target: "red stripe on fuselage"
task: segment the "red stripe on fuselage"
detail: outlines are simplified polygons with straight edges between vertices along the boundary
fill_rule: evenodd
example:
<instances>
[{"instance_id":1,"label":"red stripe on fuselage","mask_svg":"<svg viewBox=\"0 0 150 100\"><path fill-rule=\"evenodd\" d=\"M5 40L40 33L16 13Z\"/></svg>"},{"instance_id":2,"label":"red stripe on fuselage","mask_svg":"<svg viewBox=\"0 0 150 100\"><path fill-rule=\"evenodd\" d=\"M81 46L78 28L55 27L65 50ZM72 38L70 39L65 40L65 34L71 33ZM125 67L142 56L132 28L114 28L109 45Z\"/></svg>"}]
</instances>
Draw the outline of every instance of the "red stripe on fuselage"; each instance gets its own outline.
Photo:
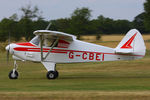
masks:
<instances>
[{"instance_id":1,"label":"red stripe on fuselage","mask_svg":"<svg viewBox=\"0 0 150 100\"><path fill-rule=\"evenodd\" d=\"M110 53L96 52L88 51L84 51L70 50L56 49L54 49L50 52L53 53L62 53L67 54L69 52L73 52L86 53L84 52L89 53L98 53L103 54L103 58L102 58L104 61L104 54L113 55L122 55L131 56L135 56L144 57L144 55L137 55L123 54ZM19 51L34 52L41 52L41 49L39 48L33 48L19 47L15 47L17 48L14 48L14 50ZM51 49L46 48L43 48L43 52L47 52ZM78 54L77 56L79 56Z\"/></svg>"},{"instance_id":2,"label":"red stripe on fuselage","mask_svg":"<svg viewBox=\"0 0 150 100\"><path fill-rule=\"evenodd\" d=\"M17 48L14 48L14 50L19 51L34 52L41 52L41 49L39 48L31 48L19 47L15 47ZM53 53L68 53L65 51L61 51L58 49L59 50L54 49L50 52ZM43 52L47 52L51 49L44 48L43 47Z\"/></svg>"},{"instance_id":3,"label":"red stripe on fuselage","mask_svg":"<svg viewBox=\"0 0 150 100\"><path fill-rule=\"evenodd\" d=\"M29 42L24 42L26 43L15 43L16 45L27 46L31 46L36 47L36 46Z\"/></svg>"}]
</instances>

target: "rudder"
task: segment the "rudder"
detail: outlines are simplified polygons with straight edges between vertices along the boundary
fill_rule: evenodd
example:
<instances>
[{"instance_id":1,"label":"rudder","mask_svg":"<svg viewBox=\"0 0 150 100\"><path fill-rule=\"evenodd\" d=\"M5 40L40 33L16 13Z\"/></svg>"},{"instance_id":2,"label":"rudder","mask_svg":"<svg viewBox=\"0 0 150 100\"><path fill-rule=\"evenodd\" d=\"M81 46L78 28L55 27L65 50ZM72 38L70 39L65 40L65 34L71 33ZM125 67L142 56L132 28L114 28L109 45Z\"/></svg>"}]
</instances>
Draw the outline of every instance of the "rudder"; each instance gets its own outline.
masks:
<instances>
[{"instance_id":1,"label":"rudder","mask_svg":"<svg viewBox=\"0 0 150 100\"><path fill-rule=\"evenodd\" d=\"M116 54L117 53L130 54L145 56L146 51L146 47L142 36L140 32L139 31L135 29L131 29L126 35L115 49Z\"/></svg>"}]
</instances>

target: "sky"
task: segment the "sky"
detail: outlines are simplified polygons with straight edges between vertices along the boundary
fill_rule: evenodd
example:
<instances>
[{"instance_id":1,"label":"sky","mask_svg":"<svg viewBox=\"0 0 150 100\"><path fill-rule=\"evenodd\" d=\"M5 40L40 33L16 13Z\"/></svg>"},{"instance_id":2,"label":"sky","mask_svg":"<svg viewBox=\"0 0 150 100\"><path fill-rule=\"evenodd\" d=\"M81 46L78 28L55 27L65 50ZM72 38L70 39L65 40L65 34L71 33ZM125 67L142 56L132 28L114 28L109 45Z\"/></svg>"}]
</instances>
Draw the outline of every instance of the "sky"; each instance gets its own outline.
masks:
<instances>
[{"instance_id":1,"label":"sky","mask_svg":"<svg viewBox=\"0 0 150 100\"><path fill-rule=\"evenodd\" d=\"M88 8L93 11L91 12L92 16L91 19L94 19L101 15L105 16L103 17L108 17L116 20L121 19L126 19L132 21L134 18L136 16L144 11L144 8L143 3L147 0L0 0L0 20L1 20L6 17L7 18L8 18L15 13L16 13L21 16L22 14L22 12L20 10L21 7L24 7L30 4L33 6L38 6L41 12L42 10L42 15L45 19L46 20L51 20L61 18L65 18L70 17L73 12L76 8L88 7Z\"/></svg>"}]
</instances>

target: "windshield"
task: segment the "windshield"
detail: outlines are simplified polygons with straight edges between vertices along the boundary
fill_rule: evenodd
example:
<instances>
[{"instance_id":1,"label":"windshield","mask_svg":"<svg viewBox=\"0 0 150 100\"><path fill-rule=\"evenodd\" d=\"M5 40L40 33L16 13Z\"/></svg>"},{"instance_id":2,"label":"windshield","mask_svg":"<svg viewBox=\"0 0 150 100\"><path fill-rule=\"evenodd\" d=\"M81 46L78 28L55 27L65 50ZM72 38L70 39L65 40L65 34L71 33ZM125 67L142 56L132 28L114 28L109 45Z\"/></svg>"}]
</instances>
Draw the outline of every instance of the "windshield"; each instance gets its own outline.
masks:
<instances>
[{"instance_id":1,"label":"windshield","mask_svg":"<svg viewBox=\"0 0 150 100\"><path fill-rule=\"evenodd\" d=\"M36 45L39 45L40 40L39 36L35 36L30 42Z\"/></svg>"}]
</instances>

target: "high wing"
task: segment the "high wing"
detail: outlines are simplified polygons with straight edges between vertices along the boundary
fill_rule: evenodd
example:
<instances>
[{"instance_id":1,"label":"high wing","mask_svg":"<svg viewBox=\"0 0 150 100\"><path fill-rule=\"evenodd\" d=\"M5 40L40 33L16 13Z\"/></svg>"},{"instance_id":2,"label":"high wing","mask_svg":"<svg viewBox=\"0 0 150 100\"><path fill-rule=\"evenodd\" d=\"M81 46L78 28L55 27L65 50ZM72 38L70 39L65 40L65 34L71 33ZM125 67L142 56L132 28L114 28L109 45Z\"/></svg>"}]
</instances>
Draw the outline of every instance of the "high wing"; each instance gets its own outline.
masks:
<instances>
[{"instance_id":1,"label":"high wing","mask_svg":"<svg viewBox=\"0 0 150 100\"><path fill-rule=\"evenodd\" d=\"M36 35L40 35L38 36L43 35L44 37L53 38L58 38L63 40L72 41L76 39L76 36L65 33L56 31L44 30L36 30L38 31L34 31L35 36Z\"/></svg>"}]
</instances>

